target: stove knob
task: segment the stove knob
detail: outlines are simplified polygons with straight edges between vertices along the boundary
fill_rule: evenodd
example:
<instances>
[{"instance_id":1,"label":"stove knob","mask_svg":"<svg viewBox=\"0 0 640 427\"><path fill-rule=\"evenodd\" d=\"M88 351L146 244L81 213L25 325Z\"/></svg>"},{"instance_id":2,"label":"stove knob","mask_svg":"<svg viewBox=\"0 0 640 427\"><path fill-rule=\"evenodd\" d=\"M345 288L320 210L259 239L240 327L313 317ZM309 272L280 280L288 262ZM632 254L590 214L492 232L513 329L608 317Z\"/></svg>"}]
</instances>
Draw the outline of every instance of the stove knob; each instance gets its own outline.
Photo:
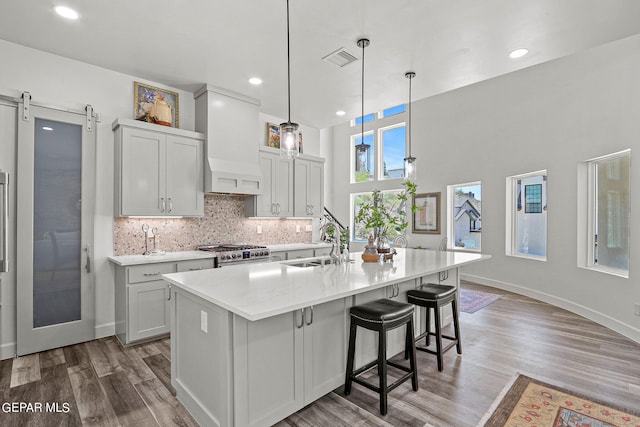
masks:
<instances>
[{"instance_id":1,"label":"stove knob","mask_svg":"<svg viewBox=\"0 0 640 427\"><path fill-rule=\"evenodd\" d=\"M233 259L236 259L237 257L237 253L236 255L235 253L231 255L232 260Z\"/></svg>"},{"instance_id":2,"label":"stove knob","mask_svg":"<svg viewBox=\"0 0 640 427\"><path fill-rule=\"evenodd\" d=\"M222 260L228 260L229 258L229 256L227 255L222 255Z\"/></svg>"}]
</instances>

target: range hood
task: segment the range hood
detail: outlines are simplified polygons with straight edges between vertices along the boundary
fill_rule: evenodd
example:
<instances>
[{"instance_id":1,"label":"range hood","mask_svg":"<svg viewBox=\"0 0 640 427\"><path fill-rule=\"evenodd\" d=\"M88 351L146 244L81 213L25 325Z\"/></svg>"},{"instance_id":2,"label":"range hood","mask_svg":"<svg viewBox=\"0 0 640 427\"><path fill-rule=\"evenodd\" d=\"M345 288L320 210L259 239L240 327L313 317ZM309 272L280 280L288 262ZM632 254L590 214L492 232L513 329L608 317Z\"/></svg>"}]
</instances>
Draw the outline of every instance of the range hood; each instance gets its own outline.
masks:
<instances>
[{"instance_id":1,"label":"range hood","mask_svg":"<svg viewBox=\"0 0 640 427\"><path fill-rule=\"evenodd\" d=\"M204 188L207 193L217 193L254 195L263 194L263 178L259 163L258 152L259 148L258 111L260 101L235 92L210 85L206 85L194 93L196 118L195 130L206 135L205 154L205 177Z\"/></svg>"}]
</instances>

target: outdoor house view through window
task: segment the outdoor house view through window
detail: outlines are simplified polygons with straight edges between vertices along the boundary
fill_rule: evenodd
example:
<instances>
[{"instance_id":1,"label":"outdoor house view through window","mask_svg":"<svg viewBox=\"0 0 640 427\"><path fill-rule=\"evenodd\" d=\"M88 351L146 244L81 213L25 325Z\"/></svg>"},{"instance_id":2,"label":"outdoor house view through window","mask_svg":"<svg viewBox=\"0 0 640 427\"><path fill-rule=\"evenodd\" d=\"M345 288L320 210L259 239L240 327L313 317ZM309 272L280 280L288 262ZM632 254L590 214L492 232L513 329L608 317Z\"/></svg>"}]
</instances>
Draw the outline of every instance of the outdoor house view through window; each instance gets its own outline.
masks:
<instances>
[{"instance_id":1,"label":"outdoor house view through window","mask_svg":"<svg viewBox=\"0 0 640 427\"><path fill-rule=\"evenodd\" d=\"M510 196L507 202L510 214L507 218L507 234L511 236L510 245L507 249L507 254L511 255L528 257L545 260L546 258L547 234L547 181L546 170L509 177L507 181L510 191Z\"/></svg>"},{"instance_id":2,"label":"outdoor house view through window","mask_svg":"<svg viewBox=\"0 0 640 427\"><path fill-rule=\"evenodd\" d=\"M455 248L461 248L478 251L481 251L481 223L482 219L481 214L482 209L481 194L481 182L469 183L449 186L449 196L452 209L451 210L452 218L449 218L450 230L449 234Z\"/></svg>"},{"instance_id":3,"label":"outdoor house view through window","mask_svg":"<svg viewBox=\"0 0 640 427\"><path fill-rule=\"evenodd\" d=\"M374 201L374 193L352 194L353 218L356 218L362 206L374 203L382 203L386 209L394 214L401 221L406 219L406 201L400 200L399 196L402 191L390 191L380 192L381 200ZM355 222L353 228L352 241L366 241L373 230L367 228L361 223ZM386 237L388 241L392 241L397 236L403 232L398 229L390 228Z\"/></svg>"}]
</instances>

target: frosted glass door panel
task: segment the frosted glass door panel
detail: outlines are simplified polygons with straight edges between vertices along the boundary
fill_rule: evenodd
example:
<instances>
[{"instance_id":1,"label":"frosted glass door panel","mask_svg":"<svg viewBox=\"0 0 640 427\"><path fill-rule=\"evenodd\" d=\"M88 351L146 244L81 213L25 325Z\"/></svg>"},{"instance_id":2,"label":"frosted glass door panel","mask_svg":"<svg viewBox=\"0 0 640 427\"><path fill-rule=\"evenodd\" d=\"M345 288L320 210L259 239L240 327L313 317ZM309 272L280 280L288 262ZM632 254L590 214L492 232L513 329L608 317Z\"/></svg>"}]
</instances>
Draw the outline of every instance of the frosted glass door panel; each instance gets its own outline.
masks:
<instances>
[{"instance_id":1,"label":"frosted glass door panel","mask_svg":"<svg viewBox=\"0 0 640 427\"><path fill-rule=\"evenodd\" d=\"M35 119L33 226L33 328L81 320L81 212L82 170L82 126L41 119Z\"/></svg>"}]
</instances>

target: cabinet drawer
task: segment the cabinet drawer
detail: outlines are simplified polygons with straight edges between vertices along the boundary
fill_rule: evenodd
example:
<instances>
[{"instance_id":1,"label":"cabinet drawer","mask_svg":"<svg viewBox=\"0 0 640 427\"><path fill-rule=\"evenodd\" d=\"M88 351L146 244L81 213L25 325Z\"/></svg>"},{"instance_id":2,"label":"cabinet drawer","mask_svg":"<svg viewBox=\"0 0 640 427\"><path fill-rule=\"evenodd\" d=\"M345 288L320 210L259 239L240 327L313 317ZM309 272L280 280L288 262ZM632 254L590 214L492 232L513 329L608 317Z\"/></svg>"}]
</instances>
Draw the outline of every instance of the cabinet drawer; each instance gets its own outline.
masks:
<instances>
[{"instance_id":1,"label":"cabinet drawer","mask_svg":"<svg viewBox=\"0 0 640 427\"><path fill-rule=\"evenodd\" d=\"M194 270L211 269L214 265L214 261L212 257L208 259L202 259L185 261L181 261L177 263L177 272L194 271Z\"/></svg>"},{"instance_id":2,"label":"cabinet drawer","mask_svg":"<svg viewBox=\"0 0 640 427\"><path fill-rule=\"evenodd\" d=\"M302 258L309 258L314 256L314 250L312 249L305 249L301 250L289 251L287 257L290 260Z\"/></svg>"},{"instance_id":3,"label":"cabinet drawer","mask_svg":"<svg viewBox=\"0 0 640 427\"><path fill-rule=\"evenodd\" d=\"M128 284L152 281L161 279L159 275L175 272L175 263L157 263L155 264L141 265L128 267Z\"/></svg>"}]
</instances>

